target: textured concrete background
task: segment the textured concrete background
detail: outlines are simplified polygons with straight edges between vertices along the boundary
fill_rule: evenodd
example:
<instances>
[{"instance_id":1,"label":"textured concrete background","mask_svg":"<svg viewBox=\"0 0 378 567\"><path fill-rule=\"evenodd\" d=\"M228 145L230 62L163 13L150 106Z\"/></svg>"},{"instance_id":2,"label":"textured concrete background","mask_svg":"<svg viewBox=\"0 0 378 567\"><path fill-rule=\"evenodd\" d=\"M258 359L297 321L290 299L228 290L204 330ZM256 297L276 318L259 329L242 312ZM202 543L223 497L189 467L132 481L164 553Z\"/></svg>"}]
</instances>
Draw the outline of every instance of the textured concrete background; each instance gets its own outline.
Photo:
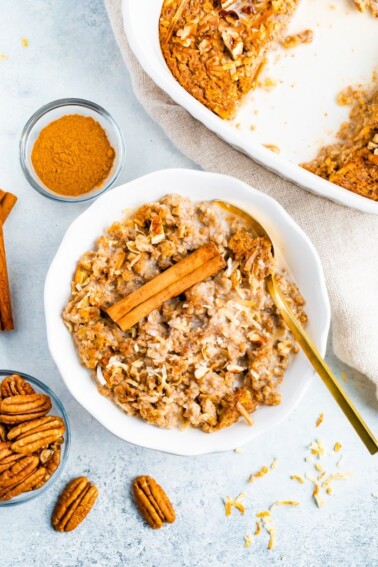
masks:
<instances>
[{"instance_id":1,"label":"textured concrete background","mask_svg":"<svg viewBox=\"0 0 378 567\"><path fill-rule=\"evenodd\" d=\"M101 0L1 0L0 53L10 56L0 62L0 186L18 193L20 200L6 228L17 332L0 336L0 367L24 371L42 379L54 389L61 398L70 416L73 433L73 445L68 467L54 489L33 503L0 511L1 567L171 566L210 567L243 565L328 566L351 566L372 567L378 564L377 522L378 518L378 500L371 495L378 492L377 460L369 456L318 379L313 384L298 410L280 427L245 447L243 454L227 453L194 458L180 458L134 447L113 437L74 401L63 384L47 350L43 313L43 284L46 272L67 226L87 206L52 203L33 191L24 180L18 161L18 141L23 124L38 107L54 99L69 96L88 98L106 107L120 124L127 144L127 162L120 183L164 167L194 167L172 145L157 126L151 122L133 96L130 81L115 44ZM355 472L349 480L334 482L335 494L328 497L323 508L317 509L312 500L310 482L302 486L289 479L291 473L313 472L313 465L304 462L306 447L316 437L321 437L330 451L336 439L342 442L345 462L341 469ZM94 510L78 530L70 534L56 534L50 526L50 516L56 496L68 479L80 474L87 474L100 487L100 496ZM130 498L130 483L135 474L151 474L165 487L177 510L177 522L156 532L146 527L137 514ZM268 551L266 533L256 538L249 549L243 549L244 535L255 530L255 514L278 499L296 499L302 504L297 508L278 508L274 513L277 536L276 549ZM378 431L377 405L373 387L360 376L328 357L336 372L347 371L347 389L370 424ZM247 510L243 517L235 510L230 518L225 518L222 498L228 495L235 497L244 489L247 494ZM278 467L267 476L250 485L246 482L250 473L271 462L275 456L279 459ZM325 412L325 421L318 430L314 425L320 412ZM335 465L336 457L331 453L325 466L329 470ZM23 36L29 39L29 48L23 48L20 41Z\"/></svg>"}]
</instances>

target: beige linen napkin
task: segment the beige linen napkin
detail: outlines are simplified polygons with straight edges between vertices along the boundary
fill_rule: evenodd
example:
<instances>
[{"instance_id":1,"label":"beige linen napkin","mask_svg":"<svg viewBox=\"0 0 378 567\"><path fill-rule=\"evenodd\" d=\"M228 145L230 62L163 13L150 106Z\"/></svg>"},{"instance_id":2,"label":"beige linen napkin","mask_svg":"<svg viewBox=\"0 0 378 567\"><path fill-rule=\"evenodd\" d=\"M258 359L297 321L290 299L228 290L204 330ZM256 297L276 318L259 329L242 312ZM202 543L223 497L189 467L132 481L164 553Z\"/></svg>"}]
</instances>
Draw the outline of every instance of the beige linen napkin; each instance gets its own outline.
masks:
<instances>
[{"instance_id":1,"label":"beige linen napkin","mask_svg":"<svg viewBox=\"0 0 378 567\"><path fill-rule=\"evenodd\" d=\"M148 113L164 130L167 135L184 154L208 171L232 175L270 195L281 204L308 235L318 250L326 277L332 310L333 345L336 356L344 362L362 372L378 385L378 252L378 216L364 214L336 204L308 192L266 170L218 138L173 101L145 74L129 47L123 26L122 13L122 0L104 0L119 47L131 76L135 94Z\"/></svg>"}]
</instances>

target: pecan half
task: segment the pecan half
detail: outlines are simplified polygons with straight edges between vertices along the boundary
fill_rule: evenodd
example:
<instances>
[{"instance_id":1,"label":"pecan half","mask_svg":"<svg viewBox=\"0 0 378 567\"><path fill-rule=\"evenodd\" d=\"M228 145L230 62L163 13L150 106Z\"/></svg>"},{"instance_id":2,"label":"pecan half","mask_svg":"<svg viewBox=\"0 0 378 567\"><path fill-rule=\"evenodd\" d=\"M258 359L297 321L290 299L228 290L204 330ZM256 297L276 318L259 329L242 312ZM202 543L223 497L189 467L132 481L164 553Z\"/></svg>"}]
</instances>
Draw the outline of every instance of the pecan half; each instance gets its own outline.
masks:
<instances>
[{"instance_id":1,"label":"pecan half","mask_svg":"<svg viewBox=\"0 0 378 567\"><path fill-rule=\"evenodd\" d=\"M28 395L17 395L5 398L0 401L0 422L7 424L15 424L41 417L46 415L51 408L51 401L50 397L44 394L30 394Z\"/></svg>"},{"instance_id":2,"label":"pecan half","mask_svg":"<svg viewBox=\"0 0 378 567\"><path fill-rule=\"evenodd\" d=\"M4 425L0 423L0 442L5 442L7 438L7 429Z\"/></svg>"},{"instance_id":3,"label":"pecan half","mask_svg":"<svg viewBox=\"0 0 378 567\"><path fill-rule=\"evenodd\" d=\"M31 454L59 440L65 432L65 428L63 420L60 417L48 416L47 417L35 420L19 425L11 430L8 435L8 439L13 440L11 448L15 453Z\"/></svg>"},{"instance_id":4,"label":"pecan half","mask_svg":"<svg viewBox=\"0 0 378 567\"><path fill-rule=\"evenodd\" d=\"M20 376L15 374L14 375L8 376L4 378L1 384L1 397L4 398L11 397L17 395L25 395L34 394L35 392L31 385Z\"/></svg>"},{"instance_id":5,"label":"pecan half","mask_svg":"<svg viewBox=\"0 0 378 567\"><path fill-rule=\"evenodd\" d=\"M21 454L16 454L11 451L9 452L11 453L4 457L0 460L0 473L1 473L7 470L17 461L25 457Z\"/></svg>"},{"instance_id":6,"label":"pecan half","mask_svg":"<svg viewBox=\"0 0 378 567\"><path fill-rule=\"evenodd\" d=\"M41 467L36 470L28 476L21 482L18 485L0 490L0 500L4 501L9 500L25 492L35 489L45 474L45 468Z\"/></svg>"},{"instance_id":7,"label":"pecan half","mask_svg":"<svg viewBox=\"0 0 378 567\"><path fill-rule=\"evenodd\" d=\"M41 453L39 457L41 462L46 470L44 477L41 480L33 489L38 489L46 483L51 477L57 469L60 463L61 455L60 447L58 450L54 450L46 462L42 456L42 454L46 451L50 452L50 449L44 450Z\"/></svg>"},{"instance_id":8,"label":"pecan half","mask_svg":"<svg viewBox=\"0 0 378 567\"><path fill-rule=\"evenodd\" d=\"M12 450L10 442L0 442L0 473L1 473L7 470L18 460L24 457L23 455L15 455Z\"/></svg>"},{"instance_id":9,"label":"pecan half","mask_svg":"<svg viewBox=\"0 0 378 567\"><path fill-rule=\"evenodd\" d=\"M8 434L8 440L14 441L16 439L21 439L27 436L37 432L47 431L53 429L57 429L64 428L64 423L61 417L55 416L47 416L40 418L23 423L13 427Z\"/></svg>"},{"instance_id":10,"label":"pecan half","mask_svg":"<svg viewBox=\"0 0 378 567\"><path fill-rule=\"evenodd\" d=\"M161 487L152 477L146 476L138 476L133 483L133 493L135 501L139 511L143 517L153 529L161 528L164 521L171 523L175 522L175 513L169 498Z\"/></svg>"},{"instance_id":11,"label":"pecan half","mask_svg":"<svg viewBox=\"0 0 378 567\"><path fill-rule=\"evenodd\" d=\"M94 504L98 495L98 488L90 482L86 477L79 477L70 481L60 496L53 513L52 518L52 524L55 530L65 532L72 531L83 521L90 511Z\"/></svg>"},{"instance_id":12,"label":"pecan half","mask_svg":"<svg viewBox=\"0 0 378 567\"><path fill-rule=\"evenodd\" d=\"M0 462L6 457L7 457L12 454L11 445L10 441L0 442Z\"/></svg>"},{"instance_id":13,"label":"pecan half","mask_svg":"<svg viewBox=\"0 0 378 567\"><path fill-rule=\"evenodd\" d=\"M16 462L7 470L0 475L0 490L17 485L24 481L28 476L36 470L39 463L38 457L34 456L27 456L22 459Z\"/></svg>"}]
</instances>

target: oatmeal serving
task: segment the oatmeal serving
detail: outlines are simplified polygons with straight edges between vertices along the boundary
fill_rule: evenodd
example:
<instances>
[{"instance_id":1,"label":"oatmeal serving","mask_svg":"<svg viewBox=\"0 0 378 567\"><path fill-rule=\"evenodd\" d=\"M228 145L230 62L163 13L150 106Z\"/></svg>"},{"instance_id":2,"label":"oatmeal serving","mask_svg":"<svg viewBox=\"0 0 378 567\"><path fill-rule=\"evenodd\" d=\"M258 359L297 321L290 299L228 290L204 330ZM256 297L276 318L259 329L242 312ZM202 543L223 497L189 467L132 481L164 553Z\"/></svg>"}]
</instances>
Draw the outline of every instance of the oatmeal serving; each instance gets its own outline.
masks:
<instances>
[{"instance_id":1,"label":"oatmeal serving","mask_svg":"<svg viewBox=\"0 0 378 567\"><path fill-rule=\"evenodd\" d=\"M278 389L290 360L290 354L298 352L292 336L278 312L265 286L265 277L275 267L269 243L266 239L253 237L243 219L227 216L214 204L206 202L194 203L180 195L168 195L157 202L143 205L126 220L113 223L97 241L95 249L85 253L80 259L72 282L72 294L63 312L63 319L73 337L82 364L91 370L101 393L109 397L128 414L140 417L150 423L165 428L189 425L207 432L212 432L235 423L241 416L252 425L250 414L259 406L279 404L280 400ZM176 296L165 301L129 328L121 329L108 314L113 306L143 287L149 288L175 265L189 263L185 259L211 247L221 259L215 273ZM303 324L307 319L303 309L304 301L296 286L281 273L277 275L277 280L290 305Z\"/></svg>"}]
</instances>

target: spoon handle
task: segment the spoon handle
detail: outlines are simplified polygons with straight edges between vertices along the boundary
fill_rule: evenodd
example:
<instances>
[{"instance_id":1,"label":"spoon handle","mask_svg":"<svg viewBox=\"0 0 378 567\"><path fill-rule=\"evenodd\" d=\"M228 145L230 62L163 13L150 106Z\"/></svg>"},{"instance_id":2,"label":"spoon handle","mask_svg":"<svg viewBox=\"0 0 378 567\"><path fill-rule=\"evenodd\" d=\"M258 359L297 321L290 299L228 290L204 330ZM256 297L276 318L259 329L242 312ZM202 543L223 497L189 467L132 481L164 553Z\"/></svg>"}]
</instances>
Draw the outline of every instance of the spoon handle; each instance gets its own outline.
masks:
<instances>
[{"instance_id":1,"label":"spoon handle","mask_svg":"<svg viewBox=\"0 0 378 567\"><path fill-rule=\"evenodd\" d=\"M330 369L288 305L275 279L274 275L269 275L266 280L267 288L281 315L310 362L323 381L334 398L365 445L368 450L372 455L378 452L378 441L363 419Z\"/></svg>"}]
</instances>

